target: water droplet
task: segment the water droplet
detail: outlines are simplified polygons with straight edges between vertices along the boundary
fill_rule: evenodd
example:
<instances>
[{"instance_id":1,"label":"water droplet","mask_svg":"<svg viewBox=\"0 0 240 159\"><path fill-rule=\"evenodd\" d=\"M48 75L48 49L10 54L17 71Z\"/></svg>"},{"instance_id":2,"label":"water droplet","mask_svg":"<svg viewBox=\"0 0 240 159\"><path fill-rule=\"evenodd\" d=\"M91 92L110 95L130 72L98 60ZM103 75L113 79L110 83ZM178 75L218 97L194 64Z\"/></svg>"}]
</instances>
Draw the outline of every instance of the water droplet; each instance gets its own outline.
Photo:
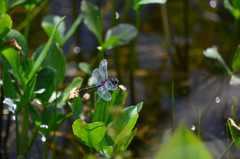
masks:
<instances>
[{"instance_id":1,"label":"water droplet","mask_svg":"<svg viewBox=\"0 0 240 159\"><path fill-rule=\"evenodd\" d=\"M74 46L73 52L76 54L80 53L81 49L80 47L76 46L75 48Z\"/></svg>"},{"instance_id":2,"label":"water droplet","mask_svg":"<svg viewBox=\"0 0 240 159\"><path fill-rule=\"evenodd\" d=\"M17 106L12 99L8 98L5 98L3 102L4 104L8 106L8 110L13 113L15 113Z\"/></svg>"},{"instance_id":3,"label":"water droplet","mask_svg":"<svg viewBox=\"0 0 240 159\"><path fill-rule=\"evenodd\" d=\"M12 118L13 121L17 120L16 119L15 115L13 115Z\"/></svg>"},{"instance_id":4,"label":"water droplet","mask_svg":"<svg viewBox=\"0 0 240 159\"><path fill-rule=\"evenodd\" d=\"M221 99L218 97L216 97L215 101L216 103L220 103Z\"/></svg>"},{"instance_id":5,"label":"water droplet","mask_svg":"<svg viewBox=\"0 0 240 159\"><path fill-rule=\"evenodd\" d=\"M194 125L192 125L191 130L195 131L194 130L196 129Z\"/></svg>"},{"instance_id":6,"label":"water droplet","mask_svg":"<svg viewBox=\"0 0 240 159\"><path fill-rule=\"evenodd\" d=\"M215 1L213 0L211 0L209 3L209 4L212 8L216 8L217 5Z\"/></svg>"},{"instance_id":7,"label":"water droplet","mask_svg":"<svg viewBox=\"0 0 240 159\"><path fill-rule=\"evenodd\" d=\"M36 94L41 94L47 90L43 88L41 89L40 89L34 92Z\"/></svg>"},{"instance_id":8,"label":"water droplet","mask_svg":"<svg viewBox=\"0 0 240 159\"><path fill-rule=\"evenodd\" d=\"M118 18L120 17L118 12L116 12L115 15L116 15L116 19L120 19Z\"/></svg>"},{"instance_id":9,"label":"water droplet","mask_svg":"<svg viewBox=\"0 0 240 159\"><path fill-rule=\"evenodd\" d=\"M40 125L40 128L43 128L48 129L48 125Z\"/></svg>"},{"instance_id":10,"label":"water droplet","mask_svg":"<svg viewBox=\"0 0 240 159\"><path fill-rule=\"evenodd\" d=\"M44 135L43 134L41 138L42 142L46 142L46 136Z\"/></svg>"}]
</instances>

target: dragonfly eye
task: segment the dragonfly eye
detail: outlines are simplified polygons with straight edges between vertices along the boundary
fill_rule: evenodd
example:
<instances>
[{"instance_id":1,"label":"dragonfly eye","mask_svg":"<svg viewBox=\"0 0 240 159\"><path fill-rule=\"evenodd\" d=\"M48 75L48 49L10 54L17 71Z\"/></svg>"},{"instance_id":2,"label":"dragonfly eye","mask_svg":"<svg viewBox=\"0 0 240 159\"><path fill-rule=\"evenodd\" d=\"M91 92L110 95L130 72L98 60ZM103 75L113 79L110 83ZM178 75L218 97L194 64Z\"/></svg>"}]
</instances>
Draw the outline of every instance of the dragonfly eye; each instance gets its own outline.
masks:
<instances>
[{"instance_id":1,"label":"dragonfly eye","mask_svg":"<svg viewBox=\"0 0 240 159\"><path fill-rule=\"evenodd\" d=\"M118 85L119 82L118 79L114 78L110 81L115 85Z\"/></svg>"}]
</instances>

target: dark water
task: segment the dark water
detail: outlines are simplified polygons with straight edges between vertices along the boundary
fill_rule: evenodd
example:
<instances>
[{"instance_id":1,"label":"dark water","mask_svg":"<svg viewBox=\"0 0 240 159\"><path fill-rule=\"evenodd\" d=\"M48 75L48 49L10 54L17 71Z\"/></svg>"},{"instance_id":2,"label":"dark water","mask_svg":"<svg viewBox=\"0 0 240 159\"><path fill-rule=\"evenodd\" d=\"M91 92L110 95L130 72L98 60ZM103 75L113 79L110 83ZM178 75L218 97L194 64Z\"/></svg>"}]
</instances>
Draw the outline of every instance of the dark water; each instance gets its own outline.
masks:
<instances>
[{"instance_id":1,"label":"dark water","mask_svg":"<svg viewBox=\"0 0 240 159\"><path fill-rule=\"evenodd\" d=\"M231 50L234 46L232 39L234 36L234 19L226 9L224 9L222 0L216 0L216 8L211 7L209 3L214 1L204 0L191 0L185 1L173 0L169 0L166 5L168 16L168 27L164 28L165 23L163 16L163 8L159 5L149 5L143 8L141 12L141 26L137 49L137 56L135 78L134 80L135 84L136 102L144 101L144 105L137 125L138 131L129 149L132 153L133 157L141 158L150 157L157 151L161 141L163 133L173 127L172 100L172 82L174 85L174 94L176 125L183 121L191 128L196 127L195 131L197 134L197 122L200 114L201 118L201 128L202 138L215 158L216 158L227 148L226 119L231 116L231 106L233 102L233 96L240 98L239 87L234 87L229 85L229 78L221 67L219 67L215 61L211 61L203 56L202 52L208 47L217 46L219 51L223 56L229 66L230 66L233 55ZM67 84L78 73L77 66L78 62L84 61L89 62L93 57L98 56L97 49L97 42L95 38L82 23L77 32L63 48L68 64L68 71L65 83ZM80 10L80 1L70 1L52 0L48 8L34 20L30 31L32 34L29 40L30 51L34 51L38 45L44 43L47 39L40 27L40 20L44 15L51 14L55 14L61 16L67 16L66 21L66 28L70 27L74 19ZM67 121L61 127L57 139L57 150L58 158L75 157L83 156L88 153L89 149L83 146L83 150L77 151L74 147L76 141L72 135L71 128L72 121ZM128 56L130 49L126 46L119 50L121 57L120 62L122 66L121 69L124 79L123 84L129 88L128 73ZM134 23L135 15L133 11L128 11L126 17L122 17L123 13L124 5L123 1L119 0L116 7L120 16L119 23L122 22ZM108 1L103 1L104 5L104 31L111 27L111 9ZM114 64L112 51L107 51L106 56L110 64L109 68L111 75L116 75L114 69ZM234 144L231 149L232 153L232 158L239 158L239 153ZM81 47L81 52L76 55L73 51L75 47ZM10 143L14 143L14 134L11 134L13 138ZM128 98L127 104L130 105L131 98ZM39 136L38 141L41 146L41 137ZM34 153L29 155L37 158ZM32 152L36 152L36 147L34 147ZM17 12L12 15L17 17ZM8 158L13 158L10 154Z\"/></svg>"}]
</instances>

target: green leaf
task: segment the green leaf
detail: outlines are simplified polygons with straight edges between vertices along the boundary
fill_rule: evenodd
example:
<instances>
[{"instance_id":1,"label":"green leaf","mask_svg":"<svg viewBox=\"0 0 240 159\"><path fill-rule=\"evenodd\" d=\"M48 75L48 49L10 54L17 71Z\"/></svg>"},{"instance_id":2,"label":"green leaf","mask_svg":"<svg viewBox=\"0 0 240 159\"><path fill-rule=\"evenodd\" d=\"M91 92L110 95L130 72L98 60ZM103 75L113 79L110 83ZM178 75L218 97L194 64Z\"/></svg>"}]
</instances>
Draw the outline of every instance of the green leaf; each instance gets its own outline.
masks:
<instances>
[{"instance_id":1,"label":"green leaf","mask_svg":"<svg viewBox=\"0 0 240 159\"><path fill-rule=\"evenodd\" d=\"M95 145L95 149L103 155L108 158L111 158L112 157L113 147L113 141L109 135L108 137L107 133L99 144Z\"/></svg>"},{"instance_id":2,"label":"green leaf","mask_svg":"<svg viewBox=\"0 0 240 159\"><path fill-rule=\"evenodd\" d=\"M233 7L236 9L240 10L240 1L238 0L233 0Z\"/></svg>"},{"instance_id":3,"label":"green leaf","mask_svg":"<svg viewBox=\"0 0 240 159\"><path fill-rule=\"evenodd\" d=\"M3 84L4 96L11 99L16 99L17 97L17 90L16 92L15 87L12 81L11 80L11 79L6 67L3 67Z\"/></svg>"},{"instance_id":4,"label":"green leaf","mask_svg":"<svg viewBox=\"0 0 240 159\"><path fill-rule=\"evenodd\" d=\"M0 3L0 15L4 14L5 12L6 14L7 9L6 5L6 1L5 0L1 0Z\"/></svg>"},{"instance_id":5,"label":"green leaf","mask_svg":"<svg viewBox=\"0 0 240 159\"><path fill-rule=\"evenodd\" d=\"M30 112L31 118L35 124L35 125L39 127L40 126L42 122L40 114L38 110L37 111L37 107L36 109L35 107L31 105L29 108Z\"/></svg>"},{"instance_id":6,"label":"green leaf","mask_svg":"<svg viewBox=\"0 0 240 159\"><path fill-rule=\"evenodd\" d=\"M230 130L230 132L234 142L238 149L240 149L240 129L239 127L233 119L229 118L228 119L228 126Z\"/></svg>"},{"instance_id":7,"label":"green leaf","mask_svg":"<svg viewBox=\"0 0 240 159\"><path fill-rule=\"evenodd\" d=\"M141 5L146 4L156 3L163 4L167 2L167 0L139 0L139 2L137 2Z\"/></svg>"},{"instance_id":8,"label":"green leaf","mask_svg":"<svg viewBox=\"0 0 240 159\"><path fill-rule=\"evenodd\" d=\"M38 73L36 85L34 92L36 94L36 98L40 99L43 105L46 105L54 90L54 80L56 76L56 70L50 67L45 67L47 68L44 68Z\"/></svg>"},{"instance_id":9,"label":"green leaf","mask_svg":"<svg viewBox=\"0 0 240 159\"><path fill-rule=\"evenodd\" d=\"M82 20L82 15L80 14L74 22L64 37L61 42L61 46L63 46L72 35L74 34Z\"/></svg>"},{"instance_id":10,"label":"green leaf","mask_svg":"<svg viewBox=\"0 0 240 159\"><path fill-rule=\"evenodd\" d=\"M80 62L78 65L79 69L81 69L81 70L89 75L91 75L92 71L89 64L85 62Z\"/></svg>"},{"instance_id":11,"label":"green leaf","mask_svg":"<svg viewBox=\"0 0 240 159\"><path fill-rule=\"evenodd\" d=\"M115 129L118 134L130 121L131 121L133 117L137 115L140 110L141 110L143 104L142 102L138 104L139 105L129 107L123 110L123 112L121 116L115 123Z\"/></svg>"},{"instance_id":12,"label":"green leaf","mask_svg":"<svg viewBox=\"0 0 240 159\"><path fill-rule=\"evenodd\" d=\"M106 128L105 124L101 122L97 122L88 124L83 121L79 119L75 121L72 126L74 135L78 137L83 143L90 147L92 147L96 145L101 142L101 141L104 137L106 132Z\"/></svg>"},{"instance_id":13,"label":"green leaf","mask_svg":"<svg viewBox=\"0 0 240 159\"><path fill-rule=\"evenodd\" d=\"M66 88L65 89L62 93L58 99L58 105L68 100L69 95L72 89L76 87L79 88L80 88L82 84L82 80L83 81L81 77L77 77L73 79L70 85Z\"/></svg>"},{"instance_id":14,"label":"green leaf","mask_svg":"<svg viewBox=\"0 0 240 159\"><path fill-rule=\"evenodd\" d=\"M98 7L92 3L87 1L82 1L81 8L84 20L84 22L87 28L95 35L99 42L101 41L101 38L99 26L100 16L101 18L100 13L100 11Z\"/></svg>"},{"instance_id":15,"label":"green leaf","mask_svg":"<svg viewBox=\"0 0 240 159\"><path fill-rule=\"evenodd\" d=\"M117 134L116 139L113 135L114 141L115 143L119 145L124 145L124 142L125 144L128 139L130 135L131 136L132 132L131 134L133 128L134 128L135 125L139 116L139 114L136 114L136 115L131 118L131 119L119 133L117 131Z\"/></svg>"},{"instance_id":16,"label":"green leaf","mask_svg":"<svg viewBox=\"0 0 240 159\"><path fill-rule=\"evenodd\" d=\"M61 48L58 47L56 43L53 43L49 49L48 53L44 60L41 64L42 67L50 67L54 69L56 71L56 75L54 81L54 89L58 88L59 84L61 83L64 78L66 68L66 64L65 59L62 52ZM42 45L44 46L39 47L33 57L34 60L38 60L40 58L41 54L46 46L47 45Z\"/></svg>"},{"instance_id":17,"label":"green leaf","mask_svg":"<svg viewBox=\"0 0 240 159\"><path fill-rule=\"evenodd\" d=\"M231 74L232 76L232 73L229 68L226 64L222 57L218 52L217 48L215 47L211 47L213 48L209 48L204 51L203 52L204 56L206 56L208 58L218 60L224 67L230 76Z\"/></svg>"},{"instance_id":18,"label":"green leaf","mask_svg":"<svg viewBox=\"0 0 240 159\"><path fill-rule=\"evenodd\" d=\"M15 39L20 47L22 48L24 58L26 59L28 56L28 45L24 37L19 31L12 29L3 39L4 44L7 40L14 39Z\"/></svg>"},{"instance_id":19,"label":"green leaf","mask_svg":"<svg viewBox=\"0 0 240 159\"><path fill-rule=\"evenodd\" d=\"M107 31L104 44L104 48L109 49L113 47L122 45L127 44L133 39L137 36L138 32L138 31L133 25L129 24L120 24L112 28ZM119 40L116 40L117 39Z\"/></svg>"},{"instance_id":20,"label":"green leaf","mask_svg":"<svg viewBox=\"0 0 240 159\"><path fill-rule=\"evenodd\" d=\"M119 93L119 89L118 89L114 91L113 91L111 95L112 95L112 99L109 101L105 101L104 99L100 98L98 98L94 108L94 112L92 121L95 122L99 121L103 122L107 124L108 123L108 119L110 114L111 107L112 107L116 99L117 94Z\"/></svg>"},{"instance_id":21,"label":"green leaf","mask_svg":"<svg viewBox=\"0 0 240 159\"><path fill-rule=\"evenodd\" d=\"M1 39L6 36L11 29L12 27L12 22L11 17L7 14L0 14L0 27L1 25L0 30L0 39Z\"/></svg>"},{"instance_id":22,"label":"green leaf","mask_svg":"<svg viewBox=\"0 0 240 159\"><path fill-rule=\"evenodd\" d=\"M161 158L168 159L175 159L173 158L182 159L213 159L212 155L210 153L207 148L201 140L192 132L182 124L174 131L174 132L170 139L162 145L154 158L157 159Z\"/></svg>"},{"instance_id":23,"label":"green leaf","mask_svg":"<svg viewBox=\"0 0 240 159\"><path fill-rule=\"evenodd\" d=\"M28 103L32 101L32 97L36 82L36 76L32 78L32 79L28 84L26 88L26 90L24 90L24 92L21 98L21 100L18 108L17 109L18 112L20 112L22 108L23 107L27 105Z\"/></svg>"},{"instance_id":24,"label":"green leaf","mask_svg":"<svg viewBox=\"0 0 240 159\"><path fill-rule=\"evenodd\" d=\"M119 145L119 150L122 151L126 150L129 145L133 139L136 133L137 129L134 129L129 136L125 139L123 143Z\"/></svg>"},{"instance_id":25,"label":"green leaf","mask_svg":"<svg viewBox=\"0 0 240 159\"><path fill-rule=\"evenodd\" d=\"M47 35L50 37L52 32L53 32L54 28L61 19L62 18L58 16L48 15L50 16L45 16L42 21L41 24L42 27ZM64 35L65 31L65 24L66 23L62 22L57 29L57 30L55 34L53 40L54 38L54 42L55 41L61 45Z\"/></svg>"},{"instance_id":26,"label":"green leaf","mask_svg":"<svg viewBox=\"0 0 240 159\"><path fill-rule=\"evenodd\" d=\"M14 72L13 75L20 81L22 85L25 85L26 81L23 71L23 70L20 59L20 55L19 51L18 51L12 47L8 46L3 46L5 47L2 47L0 51L1 51L2 55L4 55L4 56L12 68ZM6 67L8 67L7 65Z\"/></svg>"},{"instance_id":27,"label":"green leaf","mask_svg":"<svg viewBox=\"0 0 240 159\"><path fill-rule=\"evenodd\" d=\"M9 9L8 8L8 12L9 12L15 8L21 6L25 5L36 4L42 1L43 0L19 0L17 1L11 5Z\"/></svg>"},{"instance_id":28,"label":"green leaf","mask_svg":"<svg viewBox=\"0 0 240 159\"><path fill-rule=\"evenodd\" d=\"M234 75L232 75L230 80L229 84L233 86L240 85L240 78Z\"/></svg>"},{"instance_id":29,"label":"green leaf","mask_svg":"<svg viewBox=\"0 0 240 159\"><path fill-rule=\"evenodd\" d=\"M239 45L236 52L235 52L232 64L233 72L235 72L239 70L240 68L240 47Z\"/></svg>"},{"instance_id":30,"label":"green leaf","mask_svg":"<svg viewBox=\"0 0 240 159\"><path fill-rule=\"evenodd\" d=\"M82 105L81 98L79 97L74 97L76 98L71 98L71 102L69 102L69 105L73 113L75 119L78 119L80 114L82 111Z\"/></svg>"},{"instance_id":31,"label":"green leaf","mask_svg":"<svg viewBox=\"0 0 240 159\"><path fill-rule=\"evenodd\" d=\"M66 17L61 18L61 19L55 27L54 30L51 35L47 43L41 52L36 61L36 62L33 67L31 72L28 77L28 80L30 80L38 70L42 63L45 59L48 54L48 52L51 46L53 39L54 36L57 29L60 24L64 19Z\"/></svg>"}]
</instances>

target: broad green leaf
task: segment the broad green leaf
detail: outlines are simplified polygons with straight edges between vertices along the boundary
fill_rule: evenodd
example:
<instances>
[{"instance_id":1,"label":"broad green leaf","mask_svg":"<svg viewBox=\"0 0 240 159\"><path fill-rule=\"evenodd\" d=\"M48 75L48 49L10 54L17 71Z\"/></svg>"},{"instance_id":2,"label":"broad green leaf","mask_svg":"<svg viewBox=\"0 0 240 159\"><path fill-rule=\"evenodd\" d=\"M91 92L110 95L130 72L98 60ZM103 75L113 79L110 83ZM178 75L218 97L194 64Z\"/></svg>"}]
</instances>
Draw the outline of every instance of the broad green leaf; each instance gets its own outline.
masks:
<instances>
[{"instance_id":1,"label":"broad green leaf","mask_svg":"<svg viewBox=\"0 0 240 159\"><path fill-rule=\"evenodd\" d=\"M0 15L4 14L4 12L5 14L7 10L6 1L5 0L1 0L0 3Z\"/></svg>"},{"instance_id":2,"label":"broad green leaf","mask_svg":"<svg viewBox=\"0 0 240 159\"><path fill-rule=\"evenodd\" d=\"M35 107L31 105L29 108L30 112L31 118L35 124L36 126L40 126L42 122L40 114L38 110L37 111L37 107L36 109Z\"/></svg>"},{"instance_id":3,"label":"broad green leaf","mask_svg":"<svg viewBox=\"0 0 240 159\"><path fill-rule=\"evenodd\" d=\"M96 47L100 50L105 50L113 48L114 46L118 46L121 42L122 44L122 41L116 37L110 37L110 39L106 41L101 45L103 46L100 46Z\"/></svg>"},{"instance_id":4,"label":"broad green leaf","mask_svg":"<svg viewBox=\"0 0 240 159\"><path fill-rule=\"evenodd\" d=\"M0 30L0 39L1 39L6 36L11 29L12 27L12 22L11 17L7 14L0 14L0 27L1 25Z\"/></svg>"},{"instance_id":5,"label":"broad green leaf","mask_svg":"<svg viewBox=\"0 0 240 159\"><path fill-rule=\"evenodd\" d=\"M110 114L110 110L114 103L116 99L117 94L119 93L119 89L118 89L114 91L113 91L111 95L112 95L112 99L109 101L105 101L104 99L100 98L97 99L94 109L94 112L92 121L95 122L99 121L103 122L107 124L108 119Z\"/></svg>"},{"instance_id":6,"label":"broad green leaf","mask_svg":"<svg viewBox=\"0 0 240 159\"><path fill-rule=\"evenodd\" d=\"M43 105L46 105L54 90L54 80L56 76L56 72L53 68L49 67L45 67L38 73L37 77L36 86L34 92L36 94L36 98L40 99Z\"/></svg>"},{"instance_id":7,"label":"broad green leaf","mask_svg":"<svg viewBox=\"0 0 240 159\"><path fill-rule=\"evenodd\" d=\"M162 145L154 158L157 159L161 158L168 159L175 159L173 158L182 159L213 159L213 156L212 156L207 148L201 140L192 132L182 124L176 129L170 139Z\"/></svg>"},{"instance_id":8,"label":"broad green leaf","mask_svg":"<svg viewBox=\"0 0 240 159\"><path fill-rule=\"evenodd\" d=\"M203 52L204 56L206 56L208 58L218 60L224 67L230 76L231 74L232 76L232 73L229 68L226 64L222 57L218 52L217 48L215 47L211 47L213 48L209 48L204 51Z\"/></svg>"},{"instance_id":9,"label":"broad green leaf","mask_svg":"<svg viewBox=\"0 0 240 159\"><path fill-rule=\"evenodd\" d=\"M108 137L107 133L100 143L95 146L95 149L103 155L108 158L111 158L112 157L113 147L113 141L109 135Z\"/></svg>"},{"instance_id":10,"label":"broad green leaf","mask_svg":"<svg viewBox=\"0 0 240 159\"><path fill-rule=\"evenodd\" d=\"M53 43L49 49L48 53L41 65L43 67L51 67L56 71L56 75L54 81L54 87L55 89L58 88L59 84L61 83L64 78L66 68L66 64L65 59L62 52L61 48L58 47L56 43ZM41 53L46 46L47 45L42 45L44 46L39 47L35 54L34 54L33 58L34 60L38 59L41 55Z\"/></svg>"},{"instance_id":11,"label":"broad green leaf","mask_svg":"<svg viewBox=\"0 0 240 159\"><path fill-rule=\"evenodd\" d=\"M41 25L47 35L50 37L52 32L53 32L54 28L60 20L62 18L58 16L49 15L49 16L44 17L41 23ZM62 22L57 29L56 33L55 34L53 40L54 38L54 42L55 41L61 45L62 41L64 37L65 29L65 24L66 23Z\"/></svg>"},{"instance_id":12,"label":"broad green leaf","mask_svg":"<svg viewBox=\"0 0 240 159\"><path fill-rule=\"evenodd\" d=\"M74 97L76 98L71 98L71 102L70 100L69 105L73 113L75 119L78 119L80 114L82 111L82 105L81 98L79 97Z\"/></svg>"},{"instance_id":13,"label":"broad green leaf","mask_svg":"<svg viewBox=\"0 0 240 159\"><path fill-rule=\"evenodd\" d=\"M63 46L72 35L74 34L82 20L82 15L80 14L74 22L64 37L61 42L61 46Z\"/></svg>"},{"instance_id":14,"label":"broad green leaf","mask_svg":"<svg viewBox=\"0 0 240 159\"><path fill-rule=\"evenodd\" d=\"M136 106L132 106L127 108L123 110L123 112L121 116L115 123L115 129L118 134L130 121L131 121L133 117L137 115L140 110L141 110L143 104L142 102L140 103Z\"/></svg>"},{"instance_id":15,"label":"broad green leaf","mask_svg":"<svg viewBox=\"0 0 240 159\"><path fill-rule=\"evenodd\" d=\"M228 119L228 126L230 130L230 132L234 142L238 149L240 149L240 129L239 127L233 119L229 118Z\"/></svg>"},{"instance_id":16,"label":"broad green leaf","mask_svg":"<svg viewBox=\"0 0 240 159\"><path fill-rule=\"evenodd\" d=\"M234 75L232 75L230 80L229 84L233 86L240 85L240 78Z\"/></svg>"},{"instance_id":17,"label":"broad green leaf","mask_svg":"<svg viewBox=\"0 0 240 159\"><path fill-rule=\"evenodd\" d=\"M124 141L123 143L119 145L119 150L122 151L126 150L129 145L133 139L136 133L137 129L134 129L130 134Z\"/></svg>"},{"instance_id":18,"label":"broad green leaf","mask_svg":"<svg viewBox=\"0 0 240 159\"><path fill-rule=\"evenodd\" d=\"M104 137L106 132L106 127L104 123L100 122L96 122L88 124L83 121L79 119L75 121L72 126L74 135L78 137L82 142L90 147L92 147L96 145L101 142L101 141Z\"/></svg>"},{"instance_id":19,"label":"broad green leaf","mask_svg":"<svg viewBox=\"0 0 240 159\"><path fill-rule=\"evenodd\" d=\"M16 92L15 87L12 81L11 80L11 79L6 67L3 67L3 75L2 73L3 77L2 76L3 80L3 84L4 96L8 98L15 99L17 98L17 90Z\"/></svg>"},{"instance_id":20,"label":"broad green leaf","mask_svg":"<svg viewBox=\"0 0 240 159\"><path fill-rule=\"evenodd\" d=\"M45 59L48 54L48 52L51 46L53 39L54 36L57 29L60 24L64 19L66 17L61 18L61 19L55 27L54 30L51 35L47 43L41 52L36 61L36 62L33 67L31 72L28 77L28 80L30 80L38 70L42 63Z\"/></svg>"},{"instance_id":21,"label":"broad green leaf","mask_svg":"<svg viewBox=\"0 0 240 159\"><path fill-rule=\"evenodd\" d=\"M126 143L127 139L128 141L129 135L130 137L132 133L131 133L133 128L134 128L135 125L139 116L139 114L136 114L136 115L131 118L131 119L119 133L117 131L117 135L115 139L115 137L113 137L116 144L122 145L122 144Z\"/></svg>"},{"instance_id":22,"label":"broad green leaf","mask_svg":"<svg viewBox=\"0 0 240 159\"><path fill-rule=\"evenodd\" d=\"M60 104L66 101L67 101L67 100L72 89L76 87L79 88L80 88L82 84L82 80L83 81L81 77L77 77L73 79L70 85L66 88L65 89L62 93L58 99L58 102L56 103Z\"/></svg>"},{"instance_id":23,"label":"broad green leaf","mask_svg":"<svg viewBox=\"0 0 240 159\"><path fill-rule=\"evenodd\" d=\"M3 39L4 44L7 40L14 39L15 39L20 47L21 47L23 52L23 56L25 57L25 60L28 56L28 45L24 37L19 31L12 29Z\"/></svg>"},{"instance_id":24,"label":"broad green leaf","mask_svg":"<svg viewBox=\"0 0 240 159\"><path fill-rule=\"evenodd\" d=\"M19 51L18 51L12 47L8 46L5 46L1 48L2 51L1 52L4 56L8 62L11 66L13 70L16 73L12 74L16 76L15 77L19 80L20 80L21 84L25 85L26 81L23 71L23 70L20 59L20 55Z\"/></svg>"},{"instance_id":25,"label":"broad green leaf","mask_svg":"<svg viewBox=\"0 0 240 159\"><path fill-rule=\"evenodd\" d=\"M17 110L19 112L21 111L22 107L26 106L28 103L32 101L32 97L36 82L36 76L32 78L32 79L28 84L25 90L24 91L23 96L22 94L21 100L19 106Z\"/></svg>"},{"instance_id":26,"label":"broad green leaf","mask_svg":"<svg viewBox=\"0 0 240 159\"><path fill-rule=\"evenodd\" d=\"M81 69L81 70L89 75L91 75L92 71L89 64L85 62L80 62L78 65L79 69Z\"/></svg>"},{"instance_id":27,"label":"broad green leaf","mask_svg":"<svg viewBox=\"0 0 240 159\"><path fill-rule=\"evenodd\" d=\"M146 4L156 3L163 4L167 2L167 0L139 0L139 2L137 2L141 5Z\"/></svg>"},{"instance_id":28,"label":"broad green leaf","mask_svg":"<svg viewBox=\"0 0 240 159\"><path fill-rule=\"evenodd\" d=\"M99 42L101 41L100 29L99 28L100 25L99 24L101 15L100 17L100 11L98 7L92 3L87 1L82 1L81 8L84 20L84 22L87 28L95 35Z\"/></svg>"},{"instance_id":29,"label":"broad green leaf","mask_svg":"<svg viewBox=\"0 0 240 159\"><path fill-rule=\"evenodd\" d=\"M233 72L235 72L239 70L240 68L240 47L239 45L233 59L232 66Z\"/></svg>"},{"instance_id":30,"label":"broad green leaf","mask_svg":"<svg viewBox=\"0 0 240 159\"><path fill-rule=\"evenodd\" d=\"M120 24L108 30L106 34L105 40L105 44L104 44L107 49L117 46L127 44L133 39L137 36L138 32L138 31L133 25L129 24ZM117 39L119 40L116 40Z\"/></svg>"}]
</instances>

